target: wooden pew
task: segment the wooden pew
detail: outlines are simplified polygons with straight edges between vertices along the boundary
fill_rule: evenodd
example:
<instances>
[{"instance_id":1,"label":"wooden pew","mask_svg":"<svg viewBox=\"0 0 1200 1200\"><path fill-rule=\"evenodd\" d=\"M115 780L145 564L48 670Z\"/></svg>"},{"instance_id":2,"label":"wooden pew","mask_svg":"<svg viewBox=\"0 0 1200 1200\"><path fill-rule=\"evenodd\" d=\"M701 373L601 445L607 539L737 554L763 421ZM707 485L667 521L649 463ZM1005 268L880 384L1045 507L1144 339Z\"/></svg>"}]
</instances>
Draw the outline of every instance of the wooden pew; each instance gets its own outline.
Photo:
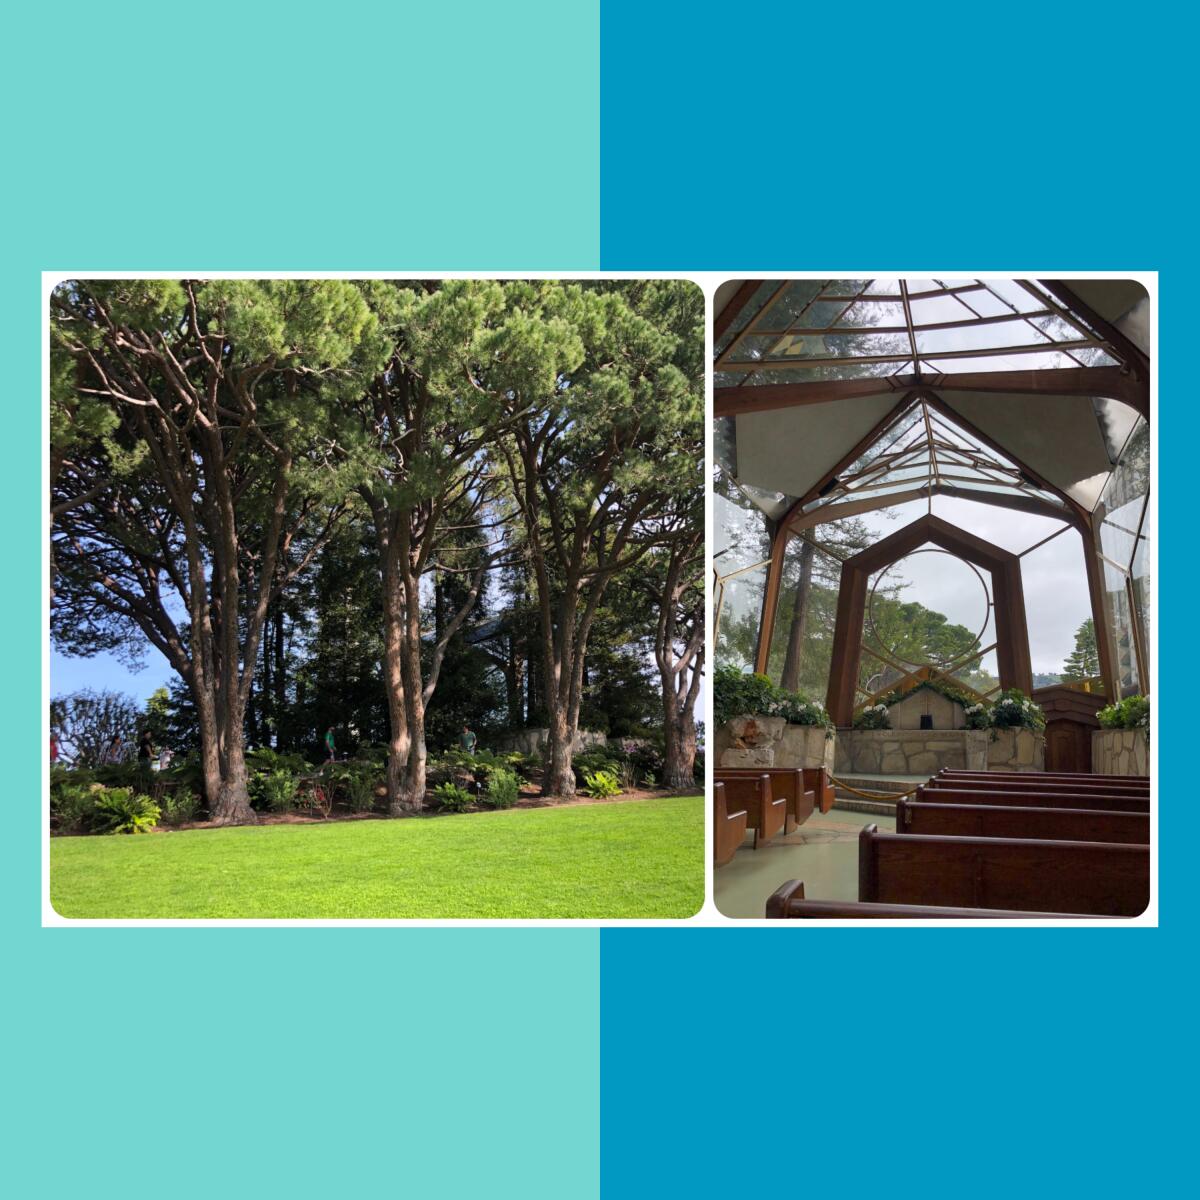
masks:
<instances>
[{"instance_id":1,"label":"wooden pew","mask_svg":"<svg viewBox=\"0 0 1200 1200\"><path fill-rule=\"evenodd\" d=\"M1105 842L1145 845L1149 843L1150 826L1148 813L1070 808L1004 805L948 804L902 799L897 802L896 833Z\"/></svg>"},{"instance_id":2,"label":"wooden pew","mask_svg":"<svg viewBox=\"0 0 1200 1200\"><path fill-rule=\"evenodd\" d=\"M1023 780L1006 779L994 780L983 777L967 778L948 778L934 775L926 786L933 788L1045 792L1114 795L1126 795L1148 798L1150 790L1140 785L1126 785L1103 782L1086 784L1064 779L1041 779L1035 776L1028 776Z\"/></svg>"},{"instance_id":3,"label":"wooden pew","mask_svg":"<svg viewBox=\"0 0 1200 1200\"><path fill-rule=\"evenodd\" d=\"M727 805L735 809L744 808L747 814L747 826L754 830L754 848L758 849L784 830L788 811L787 799L783 797L776 798L773 794L770 776L762 772L743 777L720 772L714 780L724 784Z\"/></svg>"},{"instance_id":4,"label":"wooden pew","mask_svg":"<svg viewBox=\"0 0 1200 1200\"><path fill-rule=\"evenodd\" d=\"M996 783L1022 783L1032 781L1055 782L1095 786L1109 785L1139 789L1146 792L1150 791L1150 781L1148 777L1134 776L1115 776L1072 773L1034 772L969 772L942 768L932 779L963 781L981 780Z\"/></svg>"},{"instance_id":5,"label":"wooden pew","mask_svg":"<svg viewBox=\"0 0 1200 1200\"><path fill-rule=\"evenodd\" d=\"M948 907L1067 912L1105 916L1139 916L1149 904L1149 846L1094 842L880 833L874 823L861 830L859 851L859 900L870 903L931 905Z\"/></svg>"},{"instance_id":6,"label":"wooden pew","mask_svg":"<svg viewBox=\"0 0 1200 1200\"><path fill-rule=\"evenodd\" d=\"M723 780L729 777L752 778L768 775L771 779L772 793L775 798L783 797L787 802L787 821L784 832L790 832L803 823L812 815L816 806L816 797L806 778L807 773L798 768L782 768L765 767L761 768L718 768L714 773L714 779Z\"/></svg>"},{"instance_id":7,"label":"wooden pew","mask_svg":"<svg viewBox=\"0 0 1200 1200\"><path fill-rule=\"evenodd\" d=\"M1088 781L1140 782L1149 785L1150 776L1118 775L1110 775L1087 772L1012 771L993 770L981 771L942 767L938 772L938 776L962 777L1012 778L1016 779L1027 778L1031 775L1044 778L1058 778L1070 780Z\"/></svg>"},{"instance_id":8,"label":"wooden pew","mask_svg":"<svg viewBox=\"0 0 1200 1200\"><path fill-rule=\"evenodd\" d=\"M764 916L769 919L1070 919L1085 919L1092 914L1037 912L1033 911L871 903L844 901L805 900L803 881L791 880L782 885L768 899Z\"/></svg>"},{"instance_id":9,"label":"wooden pew","mask_svg":"<svg viewBox=\"0 0 1200 1200\"><path fill-rule=\"evenodd\" d=\"M1003 789L986 790L982 789L940 787L936 788L926 785L918 788L915 797L918 802L953 804L1000 805L1025 807L1078 808L1124 812L1148 813L1150 801L1146 796L1131 795L1083 794L1078 792L1030 791Z\"/></svg>"},{"instance_id":10,"label":"wooden pew","mask_svg":"<svg viewBox=\"0 0 1200 1200\"><path fill-rule=\"evenodd\" d=\"M743 809L732 811L728 810L724 784L718 781L714 786L714 866L722 866L729 862L743 842L747 829L747 812Z\"/></svg>"},{"instance_id":11,"label":"wooden pew","mask_svg":"<svg viewBox=\"0 0 1200 1200\"><path fill-rule=\"evenodd\" d=\"M835 789L825 768L803 768L805 787L814 792L819 810L822 814L828 813L834 806L836 796Z\"/></svg>"}]
</instances>

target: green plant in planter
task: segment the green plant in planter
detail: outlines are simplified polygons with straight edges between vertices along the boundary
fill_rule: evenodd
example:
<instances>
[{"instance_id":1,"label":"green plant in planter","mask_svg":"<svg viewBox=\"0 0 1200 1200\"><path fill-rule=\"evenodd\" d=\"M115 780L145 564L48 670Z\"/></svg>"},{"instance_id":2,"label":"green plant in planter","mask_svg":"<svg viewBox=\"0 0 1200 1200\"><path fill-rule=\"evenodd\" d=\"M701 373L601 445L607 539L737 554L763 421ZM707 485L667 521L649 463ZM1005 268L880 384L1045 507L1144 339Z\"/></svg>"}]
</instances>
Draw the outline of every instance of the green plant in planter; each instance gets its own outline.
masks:
<instances>
[{"instance_id":1,"label":"green plant in planter","mask_svg":"<svg viewBox=\"0 0 1200 1200\"><path fill-rule=\"evenodd\" d=\"M1150 701L1148 697L1141 695L1133 695L1098 710L1097 717L1102 727L1116 729L1142 729L1149 735L1149 725Z\"/></svg>"},{"instance_id":2,"label":"green plant in planter","mask_svg":"<svg viewBox=\"0 0 1200 1200\"><path fill-rule=\"evenodd\" d=\"M713 679L714 719L719 727L731 720L742 715L759 715L783 717L789 724L823 727L831 737L833 726L823 705L804 696L778 687L765 675L746 675L729 666L716 668Z\"/></svg>"},{"instance_id":3,"label":"green plant in planter","mask_svg":"<svg viewBox=\"0 0 1200 1200\"><path fill-rule=\"evenodd\" d=\"M1043 710L1016 688L1003 691L990 710L991 726L996 729L1007 728L1025 728L1037 731L1044 730L1046 722Z\"/></svg>"},{"instance_id":4,"label":"green plant in planter","mask_svg":"<svg viewBox=\"0 0 1200 1200\"><path fill-rule=\"evenodd\" d=\"M964 707L965 728L975 730L985 730L991 726L991 714L987 705L983 703L974 703Z\"/></svg>"},{"instance_id":5,"label":"green plant in planter","mask_svg":"<svg viewBox=\"0 0 1200 1200\"><path fill-rule=\"evenodd\" d=\"M863 709L853 717L853 728L863 730L882 730L891 728L887 704L880 703Z\"/></svg>"}]
</instances>

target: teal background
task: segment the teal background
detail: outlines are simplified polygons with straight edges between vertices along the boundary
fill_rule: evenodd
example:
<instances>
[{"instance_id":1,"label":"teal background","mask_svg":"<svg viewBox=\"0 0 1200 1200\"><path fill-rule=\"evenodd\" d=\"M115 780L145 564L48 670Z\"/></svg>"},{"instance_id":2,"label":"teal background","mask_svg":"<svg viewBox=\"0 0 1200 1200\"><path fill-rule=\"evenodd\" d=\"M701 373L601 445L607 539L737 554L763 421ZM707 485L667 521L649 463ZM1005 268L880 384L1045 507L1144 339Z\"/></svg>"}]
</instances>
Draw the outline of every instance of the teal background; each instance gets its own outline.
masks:
<instances>
[{"instance_id":1,"label":"teal background","mask_svg":"<svg viewBox=\"0 0 1200 1200\"><path fill-rule=\"evenodd\" d=\"M45 270L594 268L598 262L598 5L377 5L349 1L335 5L212 3L196 6L67 3L8 14L0 75L6 142L0 320L7 369L0 457L5 552L3 720L9 754L0 868L3 926L2 1179L17 1196L456 1196L591 1197L598 1194L598 934L595 930L41 929L41 488L41 272Z\"/></svg>"},{"instance_id":2,"label":"teal background","mask_svg":"<svg viewBox=\"0 0 1200 1200\"><path fill-rule=\"evenodd\" d=\"M606 1197L739 1196L1099 1197L1168 1196L1187 1190L1195 1076L1195 686L1186 650L1194 642L1196 437L1190 292L1195 273L1194 14L1162 5L986 5L642 4L605 0L602 30L602 265L607 269L990 271L1160 271L1158 613L1163 651L1154 688L1159 766L1160 928L1098 930L797 929L793 930L602 931L602 1168ZM680 1001L648 1012L643 997L667 994ZM646 45L661 48L653 71L644 71Z\"/></svg>"}]
</instances>

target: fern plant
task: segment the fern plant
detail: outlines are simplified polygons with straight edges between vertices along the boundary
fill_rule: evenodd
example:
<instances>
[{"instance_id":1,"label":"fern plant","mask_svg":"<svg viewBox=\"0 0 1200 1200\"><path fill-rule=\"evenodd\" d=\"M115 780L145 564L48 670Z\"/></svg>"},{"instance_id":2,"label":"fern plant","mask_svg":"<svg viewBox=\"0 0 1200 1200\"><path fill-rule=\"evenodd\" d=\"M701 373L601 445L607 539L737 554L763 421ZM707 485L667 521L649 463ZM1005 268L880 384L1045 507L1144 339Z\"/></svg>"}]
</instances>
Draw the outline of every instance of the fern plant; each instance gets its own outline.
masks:
<instances>
[{"instance_id":1,"label":"fern plant","mask_svg":"<svg viewBox=\"0 0 1200 1200\"><path fill-rule=\"evenodd\" d=\"M467 790L453 783L447 782L436 787L434 791L439 807L446 811L455 812L463 812L471 805L472 797Z\"/></svg>"},{"instance_id":2,"label":"fern plant","mask_svg":"<svg viewBox=\"0 0 1200 1200\"><path fill-rule=\"evenodd\" d=\"M585 776L585 791L590 797L600 799L617 795L621 793L622 789L620 781L614 773L602 770L598 770Z\"/></svg>"},{"instance_id":3,"label":"fern plant","mask_svg":"<svg viewBox=\"0 0 1200 1200\"><path fill-rule=\"evenodd\" d=\"M492 769L488 777L485 798L486 802L493 808L501 809L511 807L516 803L519 793L519 779L515 773L505 768L497 767Z\"/></svg>"},{"instance_id":4,"label":"fern plant","mask_svg":"<svg viewBox=\"0 0 1200 1200\"><path fill-rule=\"evenodd\" d=\"M110 835L147 833L157 825L161 812L160 808L146 795L134 794L130 788L110 788L98 794L93 811L93 823L97 832Z\"/></svg>"}]
</instances>

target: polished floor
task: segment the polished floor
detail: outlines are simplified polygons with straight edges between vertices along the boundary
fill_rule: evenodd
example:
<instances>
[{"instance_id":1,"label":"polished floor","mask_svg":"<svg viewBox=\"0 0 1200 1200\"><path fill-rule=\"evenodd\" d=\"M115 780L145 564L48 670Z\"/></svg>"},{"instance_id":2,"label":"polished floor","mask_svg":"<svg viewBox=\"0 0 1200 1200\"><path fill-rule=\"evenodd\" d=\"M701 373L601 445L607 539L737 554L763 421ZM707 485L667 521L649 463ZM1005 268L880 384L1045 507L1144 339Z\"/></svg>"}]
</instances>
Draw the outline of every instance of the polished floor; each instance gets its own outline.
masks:
<instances>
[{"instance_id":1,"label":"polished floor","mask_svg":"<svg viewBox=\"0 0 1200 1200\"><path fill-rule=\"evenodd\" d=\"M895 831L895 817L835 809L827 814L815 814L791 835L775 838L769 845L754 851L750 834L729 865L716 869L714 889L716 905L725 916L739 918L763 918L766 898L786 880L802 879L807 899L852 900L858 899L858 837L863 826L875 822L881 831Z\"/></svg>"}]
</instances>

